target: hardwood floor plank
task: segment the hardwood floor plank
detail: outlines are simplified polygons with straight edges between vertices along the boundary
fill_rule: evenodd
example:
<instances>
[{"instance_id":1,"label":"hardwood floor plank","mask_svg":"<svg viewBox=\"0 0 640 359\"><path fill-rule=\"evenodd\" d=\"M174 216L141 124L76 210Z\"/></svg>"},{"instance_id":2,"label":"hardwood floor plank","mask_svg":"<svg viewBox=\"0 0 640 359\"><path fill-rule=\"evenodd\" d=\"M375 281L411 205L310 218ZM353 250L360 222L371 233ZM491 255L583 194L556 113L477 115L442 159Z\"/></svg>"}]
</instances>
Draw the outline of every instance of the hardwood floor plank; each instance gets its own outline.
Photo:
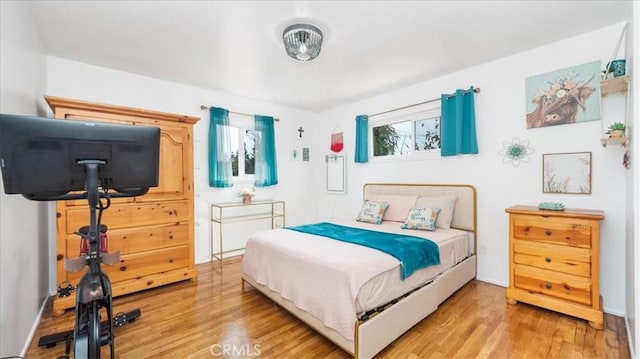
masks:
<instances>
[{"instance_id":1,"label":"hardwood floor plank","mask_svg":"<svg viewBox=\"0 0 640 359\"><path fill-rule=\"evenodd\" d=\"M155 358L185 358L202 359L239 357L250 358L345 358L349 355L254 289L242 289L240 257L223 260L222 271L217 263L208 263L197 266L199 278L116 298L114 302L114 312L127 312L139 308L142 314L135 322L116 328L116 358L126 359ZM595 330L583 320L525 304L507 305L505 299L505 288L473 280L443 303L437 311L417 324L380 353L379 358L623 358L630 358L624 319L605 313L605 330ZM52 317L52 306L49 302L27 354L27 358L54 358L64 354L64 342L48 349L36 346L41 335L72 329L74 318L72 309L59 317ZM108 355L108 347L102 347L103 356Z\"/></svg>"}]
</instances>

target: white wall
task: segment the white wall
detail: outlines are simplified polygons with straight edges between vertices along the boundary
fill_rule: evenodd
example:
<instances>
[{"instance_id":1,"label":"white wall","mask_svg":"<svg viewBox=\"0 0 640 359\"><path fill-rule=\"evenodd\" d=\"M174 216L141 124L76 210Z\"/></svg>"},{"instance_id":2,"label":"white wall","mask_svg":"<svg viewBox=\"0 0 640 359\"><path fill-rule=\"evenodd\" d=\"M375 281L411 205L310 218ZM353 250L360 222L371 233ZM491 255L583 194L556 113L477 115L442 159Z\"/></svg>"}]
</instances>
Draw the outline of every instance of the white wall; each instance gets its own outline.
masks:
<instances>
[{"instance_id":1,"label":"white wall","mask_svg":"<svg viewBox=\"0 0 640 359\"><path fill-rule=\"evenodd\" d=\"M209 219L209 203L240 201L238 194L243 187L250 186L250 183L243 183L228 189L213 189L208 187L208 168L207 151L209 120L209 111L200 109L201 105L221 107L247 113L254 113L276 117L280 119L276 124L277 155L279 184L268 188L257 188L256 200L276 198L286 201L287 225L306 222L316 218L315 206L309 205L307 198L309 189L305 184L312 180L312 162L293 161L290 155L290 150L295 147L310 147L312 159L316 155L312 144L317 125L316 114L262 102L239 98L218 92L127 73L53 57L48 57L47 95L71 98L161 111L196 116L202 119L194 126L194 165L196 232L196 264L210 260ZM300 126L305 130L301 139L297 130Z\"/></svg>"},{"instance_id":2,"label":"white wall","mask_svg":"<svg viewBox=\"0 0 640 359\"><path fill-rule=\"evenodd\" d=\"M628 68L632 77L630 95L633 100L633 104L630 118L634 120L631 129L632 142L630 148L632 163L632 170L627 172L627 196L626 207L633 215L627 215L627 226L626 241L627 245L626 254L627 265L626 270L626 320L630 350L633 357L637 357L640 352L640 342L637 337L640 330L640 323L637 319L640 308L638 304L640 285L640 219L638 215L640 211L640 191L637 184L640 179L640 168L638 161L640 157L640 147L636 142L640 137L640 124L637 119L640 112L640 98L636 84L640 83L640 58L638 54L638 49L632 52L634 40L636 44L640 38L640 2L634 1L633 6L633 23L627 30L627 61L631 64Z\"/></svg>"},{"instance_id":3,"label":"white wall","mask_svg":"<svg viewBox=\"0 0 640 359\"><path fill-rule=\"evenodd\" d=\"M42 306L47 296L48 288L47 264L49 260L47 233L46 204L29 201L18 195L6 195L2 188L0 195L0 280L2 287L0 294L0 356L25 355L27 347L37 325ZM25 115L38 115L44 112L40 97L45 87L45 58L41 53L42 45L23 3L3 0L0 4L0 53L2 57L0 64L0 112Z\"/></svg>"},{"instance_id":4,"label":"white wall","mask_svg":"<svg viewBox=\"0 0 640 359\"><path fill-rule=\"evenodd\" d=\"M467 183L475 186L478 193L478 244L486 249L486 255L479 255L477 279L504 286L508 285L508 217L504 209L516 204L535 205L542 201L560 201L573 208L601 209L605 212L606 218L601 227L600 289L604 299L604 310L620 316L625 312L625 278L621 275L625 269L625 191L625 170L621 164L624 150L618 147L603 148L600 144L602 134L600 121L596 121L526 130L525 121L525 78L531 76L597 60L605 65L615 47L623 24L618 24L589 33L443 76L439 78L321 113L321 119L327 123L322 138L328 138L336 122L345 130L345 147L349 157L347 172L348 194L344 196L323 194L319 201L319 215L329 217L352 217L356 215L361 201L362 185L367 182L430 183ZM457 88L467 88L471 85L482 89L476 96L476 112L479 154L465 157L414 161L372 161L366 164L354 164L353 159L355 116L361 114L371 114L439 97L441 93L451 93ZM592 194L586 195L542 194L542 153L592 152ZM530 145L535 151L530 162L516 167L504 163L498 153L503 147L503 141L511 141L514 137L530 141ZM614 99L604 108L605 124L619 119L624 107L619 105L620 99ZM318 188L323 189L323 182L318 181Z\"/></svg>"}]
</instances>

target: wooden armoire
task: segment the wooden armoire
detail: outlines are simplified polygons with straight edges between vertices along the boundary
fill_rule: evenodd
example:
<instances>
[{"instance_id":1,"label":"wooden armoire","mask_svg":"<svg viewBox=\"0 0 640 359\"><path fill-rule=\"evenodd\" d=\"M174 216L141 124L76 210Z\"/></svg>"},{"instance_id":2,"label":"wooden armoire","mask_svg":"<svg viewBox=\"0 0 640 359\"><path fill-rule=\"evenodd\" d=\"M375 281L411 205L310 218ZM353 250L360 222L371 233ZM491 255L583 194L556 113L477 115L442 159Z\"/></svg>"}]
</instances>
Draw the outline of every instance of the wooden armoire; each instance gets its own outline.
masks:
<instances>
[{"instance_id":1,"label":"wooden armoire","mask_svg":"<svg viewBox=\"0 0 640 359\"><path fill-rule=\"evenodd\" d=\"M113 199L109 208L103 212L102 223L108 226L108 252L121 251L120 262L112 266L101 265L111 280L114 297L179 281L195 278L194 237L193 139L193 125L200 119L196 117L48 96L44 96L57 119L96 121L160 127L161 131L160 152L159 186L151 188L145 196ZM57 285L64 288L69 284L76 286L84 272L66 273L64 266L64 258L78 258L80 249L80 237L73 233L90 222L87 200L70 200L56 202L57 219L56 258ZM53 305L54 315L61 315L66 309L75 307L75 290L68 296L56 296Z\"/></svg>"}]
</instances>

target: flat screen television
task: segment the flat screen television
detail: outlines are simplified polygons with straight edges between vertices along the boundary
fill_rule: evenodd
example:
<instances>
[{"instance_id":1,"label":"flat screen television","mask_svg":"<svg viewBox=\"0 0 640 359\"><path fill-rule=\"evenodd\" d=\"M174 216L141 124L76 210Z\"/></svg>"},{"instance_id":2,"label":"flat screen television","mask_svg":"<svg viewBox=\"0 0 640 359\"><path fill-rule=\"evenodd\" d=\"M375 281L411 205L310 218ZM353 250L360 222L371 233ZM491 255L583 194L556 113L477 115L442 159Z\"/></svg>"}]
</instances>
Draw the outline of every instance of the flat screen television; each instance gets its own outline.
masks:
<instances>
[{"instance_id":1,"label":"flat screen television","mask_svg":"<svg viewBox=\"0 0 640 359\"><path fill-rule=\"evenodd\" d=\"M150 187L158 186L160 129L156 127L79 121L67 121L40 117L0 114L0 166L6 194L21 194L28 199L37 200L47 200L68 199L68 192L86 190L85 168L77 162L83 160L98 160L106 162L98 168L99 186L103 189L113 190L124 196L140 195L146 193Z\"/></svg>"}]
</instances>

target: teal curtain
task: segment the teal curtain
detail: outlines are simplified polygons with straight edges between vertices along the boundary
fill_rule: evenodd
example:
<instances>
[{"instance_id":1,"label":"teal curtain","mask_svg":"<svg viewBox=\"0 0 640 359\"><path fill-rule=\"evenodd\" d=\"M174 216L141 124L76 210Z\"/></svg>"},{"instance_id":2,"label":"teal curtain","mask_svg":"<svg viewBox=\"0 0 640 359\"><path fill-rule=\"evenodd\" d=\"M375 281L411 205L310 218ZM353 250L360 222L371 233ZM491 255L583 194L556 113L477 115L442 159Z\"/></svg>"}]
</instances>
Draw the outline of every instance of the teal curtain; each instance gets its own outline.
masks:
<instances>
[{"instance_id":1,"label":"teal curtain","mask_svg":"<svg viewBox=\"0 0 640 359\"><path fill-rule=\"evenodd\" d=\"M278 184L277 170L276 149L274 122L273 117L255 115L255 173L255 187L264 187Z\"/></svg>"},{"instance_id":2,"label":"teal curtain","mask_svg":"<svg viewBox=\"0 0 640 359\"><path fill-rule=\"evenodd\" d=\"M364 163L368 162L368 115L358 115L355 120L356 122L356 136L355 159L355 163Z\"/></svg>"},{"instance_id":3,"label":"teal curtain","mask_svg":"<svg viewBox=\"0 0 640 359\"><path fill-rule=\"evenodd\" d=\"M458 89L454 95L442 94L441 99L441 156L454 156L460 154L477 154L478 150L475 121L474 98L474 90L471 86L469 90L464 90Z\"/></svg>"},{"instance_id":4,"label":"teal curtain","mask_svg":"<svg viewBox=\"0 0 640 359\"><path fill-rule=\"evenodd\" d=\"M214 107L210 107L209 145L209 186L221 188L233 186L233 179L231 159L231 147L228 110Z\"/></svg>"}]
</instances>

